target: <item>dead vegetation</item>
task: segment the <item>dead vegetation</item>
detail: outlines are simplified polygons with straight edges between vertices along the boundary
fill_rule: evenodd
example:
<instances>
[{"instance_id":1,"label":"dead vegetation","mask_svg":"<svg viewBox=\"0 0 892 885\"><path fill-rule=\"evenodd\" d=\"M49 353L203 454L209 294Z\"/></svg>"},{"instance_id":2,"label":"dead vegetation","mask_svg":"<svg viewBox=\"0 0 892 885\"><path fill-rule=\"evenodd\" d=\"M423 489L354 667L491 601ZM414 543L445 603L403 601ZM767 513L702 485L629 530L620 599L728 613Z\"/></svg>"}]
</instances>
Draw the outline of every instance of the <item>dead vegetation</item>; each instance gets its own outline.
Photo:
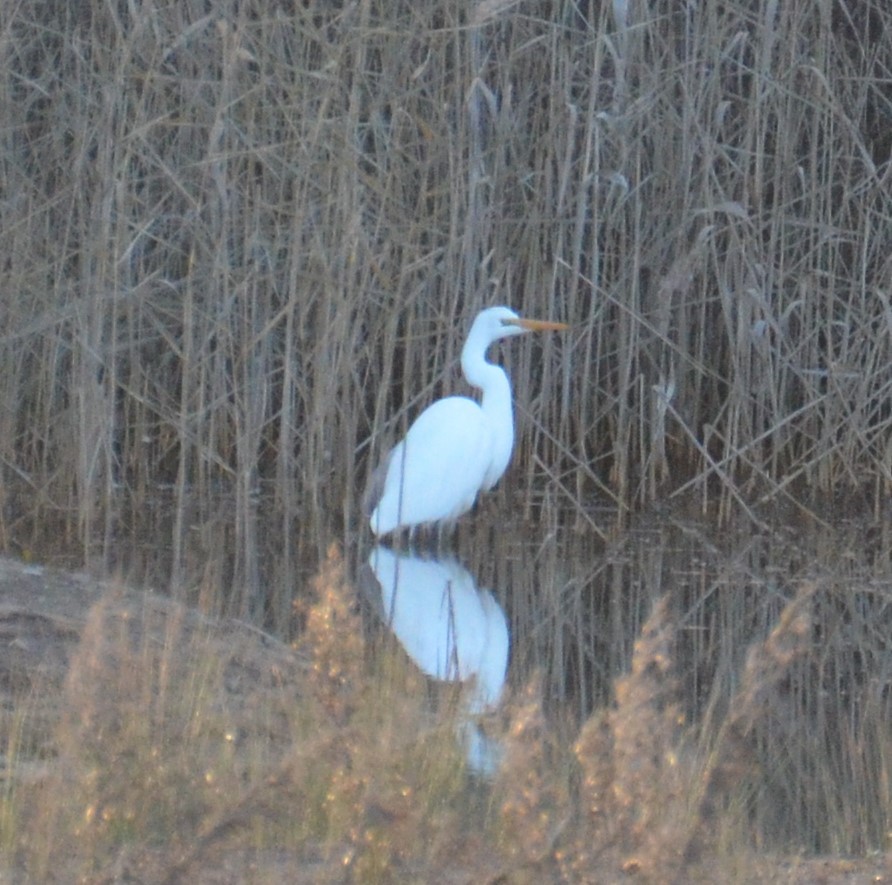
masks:
<instances>
[{"instance_id":1,"label":"dead vegetation","mask_svg":"<svg viewBox=\"0 0 892 885\"><path fill-rule=\"evenodd\" d=\"M816 493L859 494L879 516L889 487L891 13L880 3L551 3L274 3L184 0L175 4L20 0L0 24L0 283L0 547L26 558L68 558L168 589L212 618L235 614L292 637L297 620L309 627L301 655L243 627L223 640L219 625L171 602L143 608L129 597L98 599L89 617L11 607L0 612L8 706L2 712L5 770L0 838L18 873L86 880L280 880L291 870L319 880L417 878L462 856L458 881L640 876L660 882L719 857L745 881L755 868L747 846L769 851L800 827L821 847L852 853L884 843L890 789L884 595L870 581L767 589L760 604L708 607L723 587L702 588L711 648L697 648L678 598L657 602L610 709L587 722L573 744L555 733L535 685L517 695L504 724L505 762L488 806L471 815L452 723L417 702L418 676L385 659L373 684L344 576L329 562L307 610L291 607L334 534L353 537L364 479L378 453L434 395L456 389L462 325L482 304L505 301L523 312L572 322L576 334L513 354L520 429L513 498L502 488L494 506L605 538L592 504L604 500L619 515L655 501L698 501L723 523L739 512L760 528L766 503L807 512ZM583 603L569 611L556 580L528 604L554 622L549 693L569 658L561 637L596 633ZM718 679L693 718L678 679L690 655L708 657ZM763 628L742 668L722 626L749 618ZM626 587L607 556L589 579L614 576L617 599Z\"/></svg>"},{"instance_id":2,"label":"dead vegetation","mask_svg":"<svg viewBox=\"0 0 892 885\"><path fill-rule=\"evenodd\" d=\"M315 583L305 636L294 650L237 623L213 622L170 602L113 587L89 610L63 684L52 689L54 711L36 767L33 746L7 755L0 815L7 878L12 881L270 882L284 879L306 881L647 882L722 881L801 881L820 866L827 882L859 881L849 873L883 875L885 862L773 860L758 847L764 821L756 795L781 747L802 739L808 726L790 704L807 668L819 657L813 634L819 587L803 585L764 640L752 646L725 717L708 728L685 717L677 667L678 616L667 596L657 602L635 646L630 670L616 682L613 705L591 717L571 739L543 709L541 687L534 679L486 723L504 746L503 762L490 783L469 772L455 732L462 710L457 704L432 705L423 679L404 659L364 641L354 592L334 548ZM876 747L888 761L889 737ZM31 713L19 704L23 725Z\"/></svg>"},{"instance_id":3,"label":"dead vegetation","mask_svg":"<svg viewBox=\"0 0 892 885\"><path fill-rule=\"evenodd\" d=\"M727 513L792 496L805 507L808 490L868 489L879 503L888 481L889 229L890 12L877 3L783 4L480 4L473 7L371 1L355 6L253 2L100 4L75 11L62 0L23 0L9 12L0 43L3 193L0 262L5 309L0 317L0 453L4 475L0 542L19 552L47 546L105 565L118 564L126 540L130 568L151 570L139 550L147 532L163 540L174 586L200 595L229 584L240 588L228 608L243 616L267 607L283 626L300 563L323 556L328 526L356 526L359 490L378 452L434 394L459 386L455 363L463 325L484 302L507 301L524 312L573 322L576 336L519 351L515 368L528 506L534 506L544 479L586 526L592 493L625 510L661 497L695 491ZM272 538L285 554L271 575L262 544Z\"/></svg>"}]
</instances>

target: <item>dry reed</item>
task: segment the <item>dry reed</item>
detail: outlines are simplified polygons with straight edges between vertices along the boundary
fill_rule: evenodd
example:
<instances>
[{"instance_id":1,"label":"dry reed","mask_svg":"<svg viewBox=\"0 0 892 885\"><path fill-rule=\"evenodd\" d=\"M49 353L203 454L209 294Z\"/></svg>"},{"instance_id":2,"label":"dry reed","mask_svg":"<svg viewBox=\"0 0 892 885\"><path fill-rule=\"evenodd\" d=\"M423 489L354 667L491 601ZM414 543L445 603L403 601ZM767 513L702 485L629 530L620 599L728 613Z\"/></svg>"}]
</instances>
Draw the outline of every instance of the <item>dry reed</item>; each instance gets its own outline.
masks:
<instances>
[{"instance_id":1,"label":"dry reed","mask_svg":"<svg viewBox=\"0 0 892 885\"><path fill-rule=\"evenodd\" d=\"M575 324L568 346L550 339L511 356L521 423L519 462L545 470L580 515L594 490L626 508L694 487L722 510L842 487L886 492L889 476L889 131L890 11L866 0L838 7L742 0L717 5L480 3L470 8L372 2L351 6L219 2L210 16L202 3L102 5L76 10L60 0L23 0L9 9L0 43L3 310L0 316L0 457L4 466L2 538L13 549L53 546L99 564L113 565L124 541L158 532L173 564L174 587L199 590L210 580L237 588L225 604L240 614L288 616L285 587L295 584L303 560L323 557L328 528L356 526L359 492L372 461L430 397L455 387L459 337L474 311L493 300ZM216 523L226 529L224 573L204 572ZM271 531L285 553L271 582L261 547ZM147 521L146 513L170 507L176 517Z\"/></svg>"}]
</instances>

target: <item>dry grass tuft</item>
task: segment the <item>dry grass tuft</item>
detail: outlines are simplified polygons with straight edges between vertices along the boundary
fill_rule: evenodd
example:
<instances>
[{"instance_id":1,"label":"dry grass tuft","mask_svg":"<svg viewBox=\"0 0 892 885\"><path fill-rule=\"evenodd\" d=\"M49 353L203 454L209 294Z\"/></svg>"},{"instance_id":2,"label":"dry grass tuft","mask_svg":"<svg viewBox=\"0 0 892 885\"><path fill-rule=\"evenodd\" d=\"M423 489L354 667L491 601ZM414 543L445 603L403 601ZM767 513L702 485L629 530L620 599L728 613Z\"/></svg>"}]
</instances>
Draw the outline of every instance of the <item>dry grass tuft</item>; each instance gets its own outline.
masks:
<instances>
[{"instance_id":1,"label":"dry grass tuft","mask_svg":"<svg viewBox=\"0 0 892 885\"><path fill-rule=\"evenodd\" d=\"M507 861L505 876L509 869L514 875L540 876L544 879L553 878L555 851L570 820L569 784L566 775L568 769L565 754L544 716L541 703L541 687L534 682L513 704L505 741L505 756L495 784L499 819L498 830L499 840Z\"/></svg>"},{"instance_id":2,"label":"dry grass tuft","mask_svg":"<svg viewBox=\"0 0 892 885\"><path fill-rule=\"evenodd\" d=\"M288 706L294 703L293 684L304 667L280 648L259 649L260 635L237 626L213 625L181 606L147 596L141 603L130 594L112 593L92 608L58 703L60 713L54 732L54 759L43 778L23 790L23 813L28 821L27 840L18 847L31 877L49 881L63 867L72 877L99 878L127 868L159 870L152 851L157 844L176 854L197 838L217 809L245 792L244 784L258 777L282 752Z\"/></svg>"},{"instance_id":3,"label":"dry grass tuft","mask_svg":"<svg viewBox=\"0 0 892 885\"><path fill-rule=\"evenodd\" d=\"M813 652L811 610L817 588L807 583L787 605L767 639L750 648L739 689L717 734L698 732L685 723L680 707L674 648L676 627L667 596L659 599L636 644L630 673L616 681L616 702L610 710L594 715L584 725L574 747L580 771L573 824L553 855L567 881L586 881L595 869L603 882L630 874L643 881L714 881L718 868L724 876L748 879L759 865L751 855L755 835L753 790L760 777L770 772L759 763L765 749L795 735L770 734L797 719L790 695L802 678L799 668Z\"/></svg>"},{"instance_id":4,"label":"dry grass tuft","mask_svg":"<svg viewBox=\"0 0 892 885\"><path fill-rule=\"evenodd\" d=\"M505 760L491 803L472 801L457 729L463 715L457 703L429 709L423 679L387 649L376 657L365 646L354 594L337 549L332 548L314 586L299 651L290 651L255 631L205 620L177 604L113 590L91 609L55 704L56 716L41 777L25 776L4 802L4 837L29 878L46 881L56 878L100 880L130 875L158 883L239 878L250 868L317 881L347 876L363 881L428 876L447 868L476 878L550 870L572 813L566 757L543 715L535 687L513 707ZM28 760L22 752L14 759L24 774Z\"/></svg>"},{"instance_id":5,"label":"dry grass tuft","mask_svg":"<svg viewBox=\"0 0 892 885\"><path fill-rule=\"evenodd\" d=\"M674 881L697 860L692 849L699 822L691 810L698 780L684 728L673 650L676 629L668 597L658 600L636 643L630 673L616 681L616 704L608 711L592 716L581 731L574 749L581 769L578 796L580 825L567 847L558 855L568 880L585 877L587 871L601 869L607 881L623 873L636 875L647 881Z\"/></svg>"},{"instance_id":6,"label":"dry grass tuft","mask_svg":"<svg viewBox=\"0 0 892 885\"><path fill-rule=\"evenodd\" d=\"M823 659L813 637L820 607L842 604L815 584L802 584L765 637L750 648L727 714L687 723L680 702L678 615L668 594L658 599L636 642L629 671L615 682L613 706L592 716L570 741L543 710L541 685L534 681L485 724L489 735L503 744L502 765L490 782L471 772L458 734L468 715L445 688L439 696L391 645L366 642L353 588L338 549L332 546L314 583L304 632L296 650L239 623L212 621L170 601L113 590L91 609L64 683L55 693L55 718L43 748L41 773L35 776L28 750L8 741L6 790L0 797L0 833L17 877L33 881L113 881L129 877L147 882L364 881L715 881L715 877L764 880L771 868L758 842L778 747L790 746L789 762L808 747L805 678ZM841 734L850 752L871 755L879 771L891 748L880 732L881 715L865 707L860 712L866 735ZM826 795L832 772L786 803ZM19 733L27 732L29 707L20 707ZM50 704L35 712L45 724Z\"/></svg>"},{"instance_id":7,"label":"dry grass tuft","mask_svg":"<svg viewBox=\"0 0 892 885\"><path fill-rule=\"evenodd\" d=\"M759 732L794 720L790 694L796 666L812 651L813 620L811 614L816 587L812 584L804 584L786 606L768 637L749 651L738 691L730 700L728 713L723 724L715 755L710 765L700 811L704 818L713 818L729 789L753 774L757 761L754 739Z\"/></svg>"},{"instance_id":8,"label":"dry grass tuft","mask_svg":"<svg viewBox=\"0 0 892 885\"><path fill-rule=\"evenodd\" d=\"M361 623L356 602L345 574L343 561L337 546L332 544L320 572L314 580L303 641L311 656L314 676L311 684L316 692L316 698L334 722L349 720L354 712L364 680L364 649ZM303 607L303 601L297 601L299 606Z\"/></svg>"},{"instance_id":9,"label":"dry grass tuft","mask_svg":"<svg viewBox=\"0 0 892 885\"><path fill-rule=\"evenodd\" d=\"M696 823L689 812L691 772L680 755L684 749L682 728L684 723L673 651L676 628L669 611L670 601L664 596L656 604L635 645L631 673L617 681L616 706L607 717L613 740L613 802L619 818L615 825L622 829L634 850L624 862L624 868L637 871L651 879L661 872L669 878L675 878L688 860L686 850Z\"/></svg>"}]
</instances>

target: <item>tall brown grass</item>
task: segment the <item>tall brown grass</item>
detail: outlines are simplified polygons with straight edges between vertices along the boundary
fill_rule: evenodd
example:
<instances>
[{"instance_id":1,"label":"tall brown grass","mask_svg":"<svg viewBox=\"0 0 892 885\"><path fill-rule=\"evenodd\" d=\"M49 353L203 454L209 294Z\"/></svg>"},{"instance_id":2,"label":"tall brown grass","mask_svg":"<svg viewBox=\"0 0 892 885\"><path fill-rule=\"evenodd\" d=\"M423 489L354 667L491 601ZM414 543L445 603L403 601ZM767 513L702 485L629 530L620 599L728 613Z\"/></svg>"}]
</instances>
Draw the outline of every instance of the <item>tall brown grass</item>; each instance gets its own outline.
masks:
<instances>
[{"instance_id":1,"label":"tall brown grass","mask_svg":"<svg viewBox=\"0 0 892 885\"><path fill-rule=\"evenodd\" d=\"M857 851L882 844L888 829L889 763L886 628L888 562L815 584L792 555L786 581L759 567L771 551L756 538L725 567L702 567L669 603L678 560L654 543L633 575L628 548L598 525L602 501L623 513L660 499L699 501L727 522L737 513L761 527L766 503L807 509L813 492L866 491L878 513L889 489L891 12L881 3L520 3L214 3L95 3L19 0L0 21L0 546L126 570L216 613L259 618L286 634L296 622L291 600L335 532L352 536L364 479L381 452L431 398L462 387L456 365L463 332L476 309L495 301L574 324L571 336L503 348L518 402L518 467L494 498L540 520L547 581L505 581L535 620L535 636L514 651L538 666L549 703L572 701L581 719L605 700L615 701L569 745L556 737L534 684L506 714L506 768L469 832L460 758L449 721L415 705L419 678L391 659L374 664L396 688L386 709L355 662L367 653L336 562L319 582L303 659L283 652L255 690L246 730L232 731L231 681L255 672L223 655L209 625L173 605L159 626L153 609L124 616L114 600L94 610L62 695L66 714L53 717L38 692L5 715L0 845L37 879L67 863L84 879L135 871L146 880L191 876L221 845L260 853L272 843L299 846L283 862L327 876L421 876L463 849L476 878L580 876L594 864L650 878L739 851L740 837L768 850L789 837L821 850ZM574 575L553 541L570 508L590 553L593 533L607 534L606 554ZM886 530L876 544L836 551L839 558L885 556ZM23 784L21 760L37 774Z\"/></svg>"},{"instance_id":2,"label":"tall brown grass","mask_svg":"<svg viewBox=\"0 0 892 885\"><path fill-rule=\"evenodd\" d=\"M613 701L579 726L545 713L541 678L514 687L501 710L484 718L485 731L502 746L502 762L490 780L471 771L456 732L468 714L450 685L430 686L404 654L364 633L355 593L337 549L330 550L302 611L307 630L295 649L236 622L210 620L172 601L114 587L89 613L64 684L50 687L37 710L20 705L22 733L38 723L44 730L41 745L4 747L4 788L0 795L1 874L12 881L274 882L505 881L619 882L816 881L813 873L794 880L790 863L783 821L811 806L825 831L838 834L837 851L850 853L865 834L882 841L889 820L870 820L878 803L863 801L886 775L891 747L878 688L850 680L848 696L818 696L842 638L831 632L816 642L822 607L840 605L829 587L804 582L781 608L774 628L748 647L730 701L710 716L690 717L685 708L684 613L672 592L658 598L636 637L629 667L612 684ZM849 762L862 790L837 790L836 759ZM840 746L821 743L819 719L835 717ZM821 881L843 881L823 869ZM776 791L797 784L788 796Z\"/></svg>"},{"instance_id":3,"label":"tall brown grass","mask_svg":"<svg viewBox=\"0 0 892 885\"><path fill-rule=\"evenodd\" d=\"M730 510L840 486L886 492L889 475L889 85L892 15L881 3L635 3L615 20L609 4L481 4L477 6L366 1L357 5L239 2L114 3L75 7L59 0L21 0L2 22L0 264L0 459L3 465L2 540L10 548L52 545L99 564L112 565L122 541L156 533L170 550L175 587L234 586L233 610L287 617L287 593L268 600L265 586L293 586L302 560L322 557L326 527L355 527L360 490L372 462L429 398L459 386L455 366L462 333L475 310L494 301L575 324L570 341L517 346L509 356L522 428L518 460L530 476L541 472L584 521L593 491L624 509L693 487ZM271 583L262 546L272 531L284 552ZM219 545L229 558L220 575L205 567ZM147 526L147 512L174 513Z\"/></svg>"}]
</instances>

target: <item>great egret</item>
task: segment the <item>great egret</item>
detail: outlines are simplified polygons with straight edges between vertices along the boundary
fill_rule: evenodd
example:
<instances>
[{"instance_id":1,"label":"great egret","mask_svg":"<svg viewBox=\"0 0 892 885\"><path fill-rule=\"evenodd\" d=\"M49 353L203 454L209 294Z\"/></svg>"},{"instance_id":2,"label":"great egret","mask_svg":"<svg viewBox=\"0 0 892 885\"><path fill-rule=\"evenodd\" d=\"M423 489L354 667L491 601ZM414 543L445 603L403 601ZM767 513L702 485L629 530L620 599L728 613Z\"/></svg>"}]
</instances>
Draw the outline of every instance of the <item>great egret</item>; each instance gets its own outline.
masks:
<instances>
[{"instance_id":1,"label":"great egret","mask_svg":"<svg viewBox=\"0 0 892 885\"><path fill-rule=\"evenodd\" d=\"M482 391L481 403L467 397L451 396L437 401L424 410L411 426L406 436L391 452L372 481L370 526L375 535L381 536L405 527L412 529L420 525L453 521L472 507L479 492L491 490L507 468L513 448L514 428L510 381L504 370L486 360L486 350L497 340L531 331L568 329L567 324L522 318L506 306L484 309L474 320L461 354L462 370L468 382Z\"/></svg>"}]
</instances>

